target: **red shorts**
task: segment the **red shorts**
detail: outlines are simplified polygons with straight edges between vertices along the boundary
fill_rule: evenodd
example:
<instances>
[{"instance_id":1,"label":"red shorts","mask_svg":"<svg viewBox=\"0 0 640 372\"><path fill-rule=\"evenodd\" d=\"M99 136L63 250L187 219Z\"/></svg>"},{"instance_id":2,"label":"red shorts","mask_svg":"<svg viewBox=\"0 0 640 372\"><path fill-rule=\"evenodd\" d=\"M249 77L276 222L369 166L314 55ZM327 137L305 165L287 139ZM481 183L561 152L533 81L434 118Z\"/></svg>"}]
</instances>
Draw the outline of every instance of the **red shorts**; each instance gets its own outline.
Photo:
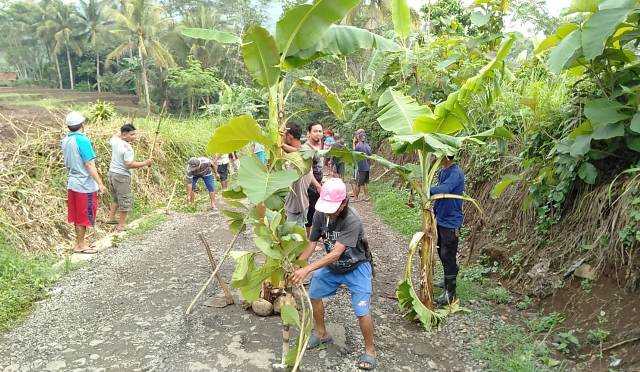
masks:
<instances>
[{"instance_id":1,"label":"red shorts","mask_svg":"<svg viewBox=\"0 0 640 372\"><path fill-rule=\"evenodd\" d=\"M85 193L73 191L68 189L68 197L67 201L68 211L68 222L77 225L88 227L94 226L95 222L95 218L98 206L98 200L97 193Z\"/></svg>"}]
</instances>

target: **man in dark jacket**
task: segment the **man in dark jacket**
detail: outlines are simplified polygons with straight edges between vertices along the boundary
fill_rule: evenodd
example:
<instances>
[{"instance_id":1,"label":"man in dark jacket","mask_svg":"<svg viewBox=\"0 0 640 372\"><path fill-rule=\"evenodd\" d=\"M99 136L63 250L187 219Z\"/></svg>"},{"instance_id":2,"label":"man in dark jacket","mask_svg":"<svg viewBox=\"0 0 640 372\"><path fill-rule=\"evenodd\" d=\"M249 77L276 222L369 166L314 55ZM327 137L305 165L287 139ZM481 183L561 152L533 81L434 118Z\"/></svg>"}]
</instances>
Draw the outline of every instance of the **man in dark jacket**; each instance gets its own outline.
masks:
<instances>
[{"instance_id":1,"label":"man in dark jacket","mask_svg":"<svg viewBox=\"0 0 640 372\"><path fill-rule=\"evenodd\" d=\"M463 221L462 200L449 198L445 199L437 200L434 205L434 210L437 222L438 244L438 254L443 266L444 274L444 293L436 300L437 306L442 306L452 303L456 296L456 280L458 272L457 258L458 246L458 231L462 225ZM442 162L442 168L439 172L438 177L438 185L430 188L431 195L442 194L448 194L463 195L465 179L463 172L459 166L455 164L452 156L446 156Z\"/></svg>"}]
</instances>

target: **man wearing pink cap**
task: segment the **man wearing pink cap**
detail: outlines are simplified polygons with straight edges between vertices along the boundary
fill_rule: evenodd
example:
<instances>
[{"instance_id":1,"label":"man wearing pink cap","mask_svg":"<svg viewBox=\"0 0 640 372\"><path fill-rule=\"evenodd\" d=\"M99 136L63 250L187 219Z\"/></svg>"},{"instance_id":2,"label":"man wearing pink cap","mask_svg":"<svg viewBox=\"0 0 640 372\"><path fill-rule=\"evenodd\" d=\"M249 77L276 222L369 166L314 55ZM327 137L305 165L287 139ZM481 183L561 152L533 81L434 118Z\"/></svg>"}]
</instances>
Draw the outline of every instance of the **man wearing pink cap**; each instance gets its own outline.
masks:
<instances>
[{"instance_id":1,"label":"man wearing pink cap","mask_svg":"<svg viewBox=\"0 0 640 372\"><path fill-rule=\"evenodd\" d=\"M320 238L323 238L326 255L320 259L294 272L292 279L293 283L301 283L309 274L313 272L309 293L313 308L315 331L309 342L310 349L334 342L325 327L323 298L333 296L341 285L346 285L350 292L352 306L357 317L364 338L365 352L358 360L358 368L368 370L376 368L373 321L370 312L370 302L372 290L372 258L364 235L362 222L357 212L348 206L346 186L341 179L331 178L322 186L320 196L315 206L316 210L313 220L309 238L310 244L300 256L300 260L306 261L314 251Z\"/></svg>"}]
</instances>

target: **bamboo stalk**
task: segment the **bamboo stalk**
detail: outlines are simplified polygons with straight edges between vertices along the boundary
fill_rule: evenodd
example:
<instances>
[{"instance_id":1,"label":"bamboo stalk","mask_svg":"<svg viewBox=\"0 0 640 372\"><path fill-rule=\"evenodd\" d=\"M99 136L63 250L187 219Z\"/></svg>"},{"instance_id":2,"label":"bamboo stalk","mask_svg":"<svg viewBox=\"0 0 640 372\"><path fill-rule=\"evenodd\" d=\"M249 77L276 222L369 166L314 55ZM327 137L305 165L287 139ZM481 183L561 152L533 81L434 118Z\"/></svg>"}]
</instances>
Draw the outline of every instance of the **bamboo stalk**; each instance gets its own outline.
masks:
<instances>
[{"instance_id":1,"label":"bamboo stalk","mask_svg":"<svg viewBox=\"0 0 640 372\"><path fill-rule=\"evenodd\" d=\"M227 305L234 304L234 300L230 290L228 286L222 279L219 274L215 275L217 281L222 289L224 293L226 300ZM199 238L205 248L209 261L213 270L215 270L216 265L210 246L202 234L203 233L198 233Z\"/></svg>"},{"instance_id":2,"label":"bamboo stalk","mask_svg":"<svg viewBox=\"0 0 640 372\"><path fill-rule=\"evenodd\" d=\"M229 246L224 253L215 269L209 278L202 287L198 293L190 304L186 310L186 315L190 314L194 305L202 295L206 289L211 283L220 269L222 265L232 249L241 233L241 231L237 232Z\"/></svg>"}]
</instances>

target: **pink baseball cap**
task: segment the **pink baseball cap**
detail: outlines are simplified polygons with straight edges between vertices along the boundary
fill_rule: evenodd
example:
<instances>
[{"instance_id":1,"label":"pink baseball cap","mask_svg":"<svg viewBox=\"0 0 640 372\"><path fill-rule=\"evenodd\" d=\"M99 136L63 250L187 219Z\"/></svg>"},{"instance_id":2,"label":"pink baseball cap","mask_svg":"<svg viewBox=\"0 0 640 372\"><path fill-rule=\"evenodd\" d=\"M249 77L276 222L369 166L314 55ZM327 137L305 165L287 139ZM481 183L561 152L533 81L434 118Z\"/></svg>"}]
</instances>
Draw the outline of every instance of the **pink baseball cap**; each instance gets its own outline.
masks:
<instances>
[{"instance_id":1,"label":"pink baseball cap","mask_svg":"<svg viewBox=\"0 0 640 372\"><path fill-rule=\"evenodd\" d=\"M324 183L321 189L320 197L315 206L315 209L321 212L329 214L335 213L347 196L345 183L340 178L331 178Z\"/></svg>"}]
</instances>

